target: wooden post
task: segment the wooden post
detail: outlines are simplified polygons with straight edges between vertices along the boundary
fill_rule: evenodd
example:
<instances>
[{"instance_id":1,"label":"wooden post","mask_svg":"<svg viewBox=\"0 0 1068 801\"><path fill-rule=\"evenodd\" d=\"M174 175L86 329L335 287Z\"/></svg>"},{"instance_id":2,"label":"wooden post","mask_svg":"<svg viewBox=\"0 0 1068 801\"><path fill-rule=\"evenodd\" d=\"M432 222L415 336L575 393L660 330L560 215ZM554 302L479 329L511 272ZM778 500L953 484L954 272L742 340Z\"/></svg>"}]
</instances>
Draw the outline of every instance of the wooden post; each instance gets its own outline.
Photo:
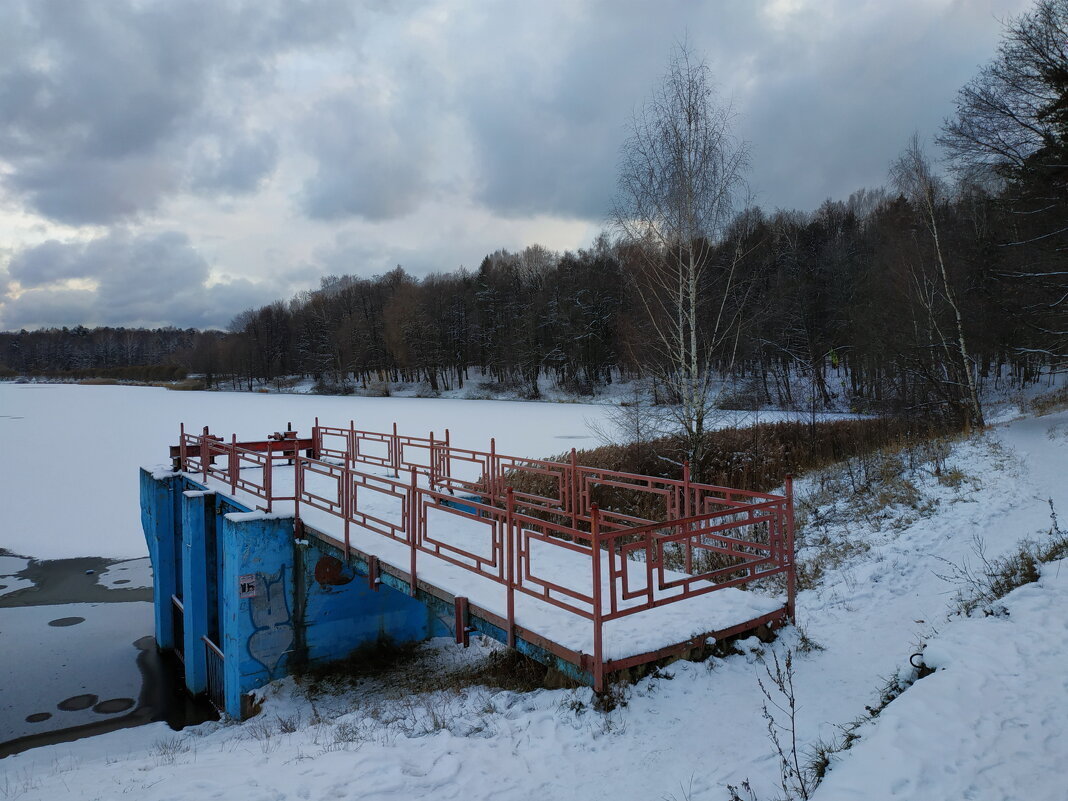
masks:
<instances>
[{"instance_id":1,"label":"wooden post","mask_svg":"<svg viewBox=\"0 0 1068 801\"><path fill-rule=\"evenodd\" d=\"M690 469L688 460L683 462L683 518L690 518L692 509L691 502ZM685 541L685 573L692 574L692 564L693 546L692 539L688 537ZM689 531L690 527L688 523L685 528Z\"/></svg>"},{"instance_id":2,"label":"wooden post","mask_svg":"<svg viewBox=\"0 0 1068 801\"><path fill-rule=\"evenodd\" d=\"M239 471L240 467L239 459L237 453L237 446L236 433L232 433L231 446L229 457L229 467L231 496L236 495Z\"/></svg>"}]
</instances>

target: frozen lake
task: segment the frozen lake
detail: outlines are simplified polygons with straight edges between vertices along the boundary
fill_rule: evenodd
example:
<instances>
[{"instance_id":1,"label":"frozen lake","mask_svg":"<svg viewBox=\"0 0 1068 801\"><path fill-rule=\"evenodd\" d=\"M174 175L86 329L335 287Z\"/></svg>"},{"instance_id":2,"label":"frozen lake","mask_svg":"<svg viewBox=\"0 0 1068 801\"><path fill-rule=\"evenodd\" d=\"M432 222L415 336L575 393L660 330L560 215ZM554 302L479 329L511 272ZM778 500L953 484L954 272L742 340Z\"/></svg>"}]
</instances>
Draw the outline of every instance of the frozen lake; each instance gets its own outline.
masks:
<instances>
[{"instance_id":1,"label":"frozen lake","mask_svg":"<svg viewBox=\"0 0 1068 801\"><path fill-rule=\"evenodd\" d=\"M395 421L401 432L425 436L432 430L439 436L449 427L454 445L485 450L493 436L501 453L541 457L598 443L587 423L603 420L606 408L602 405L472 400L344 397L218 392L181 392L149 387L50 385L0 383L0 446L5 457L0 462L0 506L6 519L0 534L0 547L21 555L44 559L83 556L131 558L147 555L140 524L137 477L139 465L167 463L168 445L177 444L179 422L196 431L209 424L213 432L257 440L292 423L298 431L309 434L316 415L326 425L346 426L352 418L361 429L388 431Z\"/></svg>"}]
</instances>

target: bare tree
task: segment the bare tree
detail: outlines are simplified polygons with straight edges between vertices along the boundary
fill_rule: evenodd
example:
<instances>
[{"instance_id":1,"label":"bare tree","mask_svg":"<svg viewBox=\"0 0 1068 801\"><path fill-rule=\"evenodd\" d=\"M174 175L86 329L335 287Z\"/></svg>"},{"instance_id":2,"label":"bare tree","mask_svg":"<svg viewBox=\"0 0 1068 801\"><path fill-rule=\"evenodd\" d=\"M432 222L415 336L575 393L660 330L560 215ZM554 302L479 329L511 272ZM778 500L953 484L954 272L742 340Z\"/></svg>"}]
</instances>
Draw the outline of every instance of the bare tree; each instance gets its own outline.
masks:
<instances>
[{"instance_id":1,"label":"bare tree","mask_svg":"<svg viewBox=\"0 0 1068 801\"><path fill-rule=\"evenodd\" d=\"M717 101L709 68L683 42L674 49L665 78L630 123L630 134L621 151L617 197L612 217L618 234L640 261L635 282L650 323L654 341L649 343L652 357L646 365L674 396L673 414L686 442L687 458L697 472L702 464L706 424L713 397L713 361L725 373L733 368L748 286L740 277L740 252L723 255L721 245L735 216L738 196L745 190L744 176L748 163L747 146L732 135L733 111Z\"/></svg>"},{"instance_id":2,"label":"bare tree","mask_svg":"<svg viewBox=\"0 0 1068 801\"><path fill-rule=\"evenodd\" d=\"M1018 179L1029 171L1040 169L1065 170L1064 158L1068 128L1068 0L1039 0L1031 11L1007 21L997 55L958 94L956 115L945 123L939 142L947 148L960 168L988 168L1009 179Z\"/></svg>"},{"instance_id":3,"label":"bare tree","mask_svg":"<svg viewBox=\"0 0 1068 801\"><path fill-rule=\"evenodd\" d=\"M1037 333L1036 342L1017 343L1020 354L1045 355L1062 371L1068 366L1068 272L1064 267L1064 254L1068 247L1068 87L1068 0L1038 0L1030 11L1006 20L1004 34L995 57L958 93L956 116L946 121L939 141L953 158L954 166L967 176L999 178L999 194L1010 224L1000 240L1000 272L1009 294L1025 298L1020 312L1025 324Z\"/></svg>"},{"instance_id":4,"label":"bare tree","mask_svg":"<svg viewBox=\"0 0 1068 801\"><path fill-rule=\"evenodd\" d=\"M938 278L933 282L916 282L933 291L921 291L917 293L925 301L931 323L938 334L937 345L946 349L948 354L951 348L956 352L947 362L957 361L959 368L948 373L957 375L962 392L956 393L974 425L984 426L984 419L978 395L974 366L968 350L962 312L947 269L945 250L939 227L939 216L947 200L945 184L934 174L919 142L918 136L914 134L904 152L891 166L891 178L894 185L909 201L931 238ZM939 296L945 301L953 316L953 330L951 334L941 334L935 302Z\"/></svg>"}]
</instances>

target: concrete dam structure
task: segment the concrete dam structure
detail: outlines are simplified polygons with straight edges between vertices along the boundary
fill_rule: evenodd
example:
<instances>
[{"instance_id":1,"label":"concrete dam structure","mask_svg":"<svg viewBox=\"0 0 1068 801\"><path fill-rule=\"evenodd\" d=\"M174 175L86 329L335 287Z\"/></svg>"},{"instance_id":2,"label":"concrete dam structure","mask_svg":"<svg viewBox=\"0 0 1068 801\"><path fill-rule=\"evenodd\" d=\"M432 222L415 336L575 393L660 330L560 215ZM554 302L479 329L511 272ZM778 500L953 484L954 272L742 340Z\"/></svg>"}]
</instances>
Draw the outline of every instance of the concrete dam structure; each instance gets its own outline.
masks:
<instances>
[{"instance_id":1,"label":"concrete dam structure","mask_svg":"<svg viewBox=\"0 0 1068 801\"><path fill-rule=\"evenodd\" d=\"M464 645L474 632L492 638L597 689L633 668L677 656L700 656L717 640L792 618L795 589L792 496L788 477L784 496L693 483L686 468L680 481L581 466L575 459L557 462L498 454L455 447L448 437L423 437L319 425L317 420L308 438L289 430L253 442L182 431L168 467L142 468L140 477L142 522L155 574L156 643L181 657L188 691L208 694L218 708L239 719L250 715L249 692L300 667L335 661L384 636L403 643L448 634Z\"/></svg>"}]
</instances>

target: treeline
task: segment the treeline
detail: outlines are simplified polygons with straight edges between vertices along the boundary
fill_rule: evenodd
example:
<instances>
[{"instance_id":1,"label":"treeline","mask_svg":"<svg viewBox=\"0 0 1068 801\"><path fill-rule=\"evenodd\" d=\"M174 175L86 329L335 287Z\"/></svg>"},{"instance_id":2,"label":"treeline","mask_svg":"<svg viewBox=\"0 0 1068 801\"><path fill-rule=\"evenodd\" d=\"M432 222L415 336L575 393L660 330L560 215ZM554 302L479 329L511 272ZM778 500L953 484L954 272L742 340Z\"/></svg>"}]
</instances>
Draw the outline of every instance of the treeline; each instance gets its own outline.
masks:
<instances>
[{"instance_id":1,"label":"treeline","mask_svg":"<svg viewBox=\"0 0 1068 801\"><path fill-rule=\"evenodd\" d=\"M141 329L101 327L92 329L78 326L15 332L0 332L0 376L23 376L68 379L104 378L131 381L170 381L184 379L192 364L204 353L217 349L226 336L223 332L173 328Z\"/></svg>"},{"instance_id":2,"label":"treeline","mask_svg":"<svg viewBox=\"0 0 1068 801\"><path fill-rule=\"evenodd\" d=\"M539 378L549 378L565 390L586 394L620 376L641 377L658 358L658 346L640 279L646 260L602 237L592 249L555 255L539 247L488 255L478 268L414 279L399 268L375 278L328 277L319 290L239 315L230 338L219 342L213 365L192 364L194 370L239 377L248 384L291 375L309 376L331 387L422 380L430 391L462 387L472 368L527 397L537 398ZM953 404L954 353L945 351L954 329L953 311L942 301L935 275L937 258L921 217L908 199L879 191L858 193L847 202L827 202L815 213L780 212L770 215L753 208L740 215L727 238L705 251L712 267L703 274L710 286L699 313L707 318L724 313L745 317L737 338L733 390L749 396L735 400L822 407L845 403L856 408L921 411ZM1049 308L1051 275L1034 276L1038 247L1014 247L1012 243L1042 235L1041 221L1015 215L994 196L972 186L937 208L940 244L978 381L1021 386L1038 378L1044 368L1056 367L1056 309ZM744 306L723 310L714 287L730 264L735 282L746 286Z\"/></svg>"},{"instance_id":3,"label":"treeline","mask_svg":"<svg viewBox=\"0 0 1068 801\"><path fill-rule=\"evenodd\" d=\"M602 236L591 249L558 254L535 245L517 253L499 251L486 257L478 268L415 279L399 268L377 277L330 276L315 291L237 315L228 333L187 330L67 329L0 334L0 362L18 373L109 369L131 365L171 364L205 376L209 386L222 381L247 388L293 376L315 379L324 392L380 388L391 382L424 382L429 393L463 387L475 369L496 388L538 398L540 378L577 394L590 393L617 379L648 375L658 347L640 278L648 260ZM925 413L953 407L954 390L945 388L953 360L943 346L953 327L950 309L938 301L934 276L936 256L921 217L908 199L881 191L859 192L845 202L826 202L816 213L744 211L723 241L707 248L709 291L699 312L706 317L726 313L742 315L727 404L774 404ZM958 191L937 209L941 247L958 303L977 378L984 385L1023 386L1056 365L1056 309L1049 304L1056 271L1035 275L1043 239L1021 248L1012 244L1041 236L1043 220L1014 214L1000 197L973 187ZM744 307L723 310L713 287L729 264L746 290Z\"/></svg>"}]
</instances>

